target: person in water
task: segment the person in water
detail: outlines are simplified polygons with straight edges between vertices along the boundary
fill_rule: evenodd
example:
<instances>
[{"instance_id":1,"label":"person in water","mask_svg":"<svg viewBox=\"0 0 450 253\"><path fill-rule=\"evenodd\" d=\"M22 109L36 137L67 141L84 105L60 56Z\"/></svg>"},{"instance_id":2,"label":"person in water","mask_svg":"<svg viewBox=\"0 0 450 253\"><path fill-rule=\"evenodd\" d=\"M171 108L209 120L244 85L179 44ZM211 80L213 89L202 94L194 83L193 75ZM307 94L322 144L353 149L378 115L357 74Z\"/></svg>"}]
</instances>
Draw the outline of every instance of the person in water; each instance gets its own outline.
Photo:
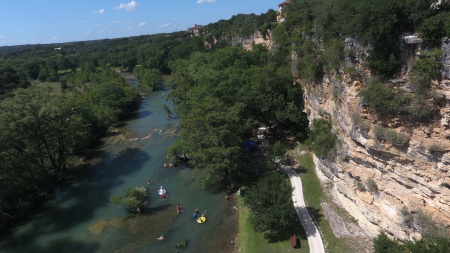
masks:
<instances>
[{"instance_id":1,"label":"person in water","mask_svg":"<svg viewBox=\"0 0 450 253\"><path fill-rule=\"evenodd\" d=\"M198 208L195 209L195 210L196 215L197 214L199 213Z\"/></svg>"}]
</instances>

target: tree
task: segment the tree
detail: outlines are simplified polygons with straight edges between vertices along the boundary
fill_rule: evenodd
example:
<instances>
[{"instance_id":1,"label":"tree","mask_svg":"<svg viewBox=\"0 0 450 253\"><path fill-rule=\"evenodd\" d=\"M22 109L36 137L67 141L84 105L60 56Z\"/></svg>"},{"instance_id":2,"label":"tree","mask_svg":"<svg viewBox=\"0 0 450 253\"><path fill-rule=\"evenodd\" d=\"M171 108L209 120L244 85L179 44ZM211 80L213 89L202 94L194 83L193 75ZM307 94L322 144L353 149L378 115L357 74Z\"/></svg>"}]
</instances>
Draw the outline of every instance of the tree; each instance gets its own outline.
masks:
<instances>
[{"instance_id":1,"label":"tree","mask_svg":"<svg viewBox=\"0 0 450 253\"><path fill-rule=\"evenodd\" d=\"M377 253L401 253L403 252L400 245L396 242L388 238L386 234L382 233L381 233L373 240L374 244L374 252Z\"/></svg>"},{"instance_id":2,"label":"tree","mask_svg":"<svg viewBox=\"0 0 450 253\"><path fill-rule=\"evenodd\" d=\"M133 188L128 188L124 190L124 194L122 195L115 195L111 196L109 200L114 203L120 205L124 207L126 211L131 213L138 212L145 206L147 202L146 200L149 195L149 194L148 190L144 187L135 187Z\"/></svg>"},{"instance_id":3,"label":"tree","mask_svg":"<svg viewBox=\"0 0 450 253\"><path fill-rule=\"evenodd\" d=\"M255 230L264 233L264 237L272 243L274 242L286 240L292 235L298 233L298 227L299 221L295 209L294 210L291 196L292 194L292 188L286 175L276 173L268 175L260 180L255 187L251 188L245 195L244 201L245 205L251 209L250 218L249 220Z\"/></svg>"},{"instance_id":4,"label":"tree","mask_svg":"<svg viewBox=\"0 0 450 253\"><path fill-rule=\"evenodd\" d=\"M373 241L374 245L374 253L401 253L405 252L412 253L446 253L450 251L450 238L446 237L421 238L420 240L407 241L403 244L391 239L384 233L380 233Z\"/></svg>"},{"instance_id":5,"label":"tree","mask_svg":"<svg viewBox=\"0 0 450 253\"><path fill-rule=\"evenodd\" d=\"M170 120L172 116L172 112L169 107L170 106L168 106L165 104L163 104L163 110L164 110L166 115L166 119Z\"/></svg>"}]
</instances>

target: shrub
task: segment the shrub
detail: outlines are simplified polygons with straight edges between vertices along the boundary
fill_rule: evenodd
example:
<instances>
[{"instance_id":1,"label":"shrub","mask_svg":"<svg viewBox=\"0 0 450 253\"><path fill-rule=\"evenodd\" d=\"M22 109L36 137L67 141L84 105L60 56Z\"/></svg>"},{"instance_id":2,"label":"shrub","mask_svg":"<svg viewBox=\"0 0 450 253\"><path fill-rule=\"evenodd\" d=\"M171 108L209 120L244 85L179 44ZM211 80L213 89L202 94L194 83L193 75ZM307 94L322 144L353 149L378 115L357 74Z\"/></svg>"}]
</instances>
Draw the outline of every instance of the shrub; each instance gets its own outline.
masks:
<instances>
[{"instance_id":1,"label":"shrub","mask_svg":"<svg viewBox=\"0 0 450 253\"><path fill-rule=\"evenodd\" d=\"M400 209L400 213L403 219L403 222L409 227L411 227L412 223L414 219L414 218L406 206L403 206L401 210Z\"/></svg>"},{"instance_id":2,"label":"shrub","mask_svg":"<svg viewBox=\"0 0 450 253\"><path fill-rule=\"evenodd\" d=\"M426 51L421 51L421 57L415 61L411 75L410 81L409 81L412 91L417 94L426 94L430 87L432 80L441 78L442 65L441 60L442 54L441 50L436 48L428 52Z\"/></svg>"},{"instance_id":3,"label":"shrub","mask_svg":"<svg viewBox=\"0 0 450 253\"><path fill-rule=\"evenodd\" d=\"M323 119L313 119L310 128L311 129L307 143L313 152L320 158L331 159L335 157L336 149L337 138L335 134L331 132L332 128L330 121Z\"/></svg>"},{"instance_id":4,"label":"shrub","mask_svg":"<svg viewBox=\"0 0 450 253\"><path fill-rule=\"evenodd\" d=\"M323 54L324 63L324 67L325 71L329 73L334 70L338 69L344 57L344 43L341 41L335 38L332 39L326 43L325 48Z\"/></svg>"},{"instance_id":5,"label":"shrub","mask_svg":"<svg viewBox=\"0 0 450 253\"><path fill-rule=\"evenodd\" d=\"M385 133L386 140L389 142L394 145L401 145L405 144L407 139L405 134L403 133L399 133L394 130L390 129L388 129Z\"/></svg>"},{"instance_id":6,"label":"shrub","mask_svg":"<svg viewBox=\"0 0 450 253\"><path fill-rule=\"evenodd\" d=\"M413 68L413 70L423 75L424 75L430 79L438 79L441 77L442 65L441 59L442 57L442 53L441 49L437 48L436 48L428 52L426 51L421 51L420 58L415 61Z\"/></svg>"},{"instance_id":7,"label":"shrub","mask_svg":"<svg viewBox=\"0 0 450 253\"><path fill-rule=\"evenodd\" d=\"M388 85L384 85L374 80L370 80L369 85L359 92L358 95L363 97L363 102L380 116L385 117L392 117L401 114L410 116L414 120L424 122L431 119L436 108L434 104L426 99L426 97L412 94L406 94L396 90Z\"/></svg>"},{"instance_id":8,"label":"shrub","mask_svg":"<svg viewBox=\"0 0 450 253\"><path fill-rule=\"evenodd\" d=\"M367 191L366 190L366 189L363 183L359 181L356 181L355 184L357 190L363 192Z\"/></svg>"},{"instance_id":9,"label":"shrub","mask_svg":"<svg viewBox=\"0 0 450 253\"><path fill-rule=\"evenodd\" d=\"M144 187L135 187L133 188L129 188L124 190L125 195L115 195L111 196L109 200L114 203L117 204L121 205L129 212L134 212L139 208L143 206L146 199L149 195L149 194L148 190Z\"/></svg>"},{"instance_id":10,"label":"shrub","mask_svg":"<svg viewBox=\"0 0 450 253\"><path fill-rule=\"evenodd\" d=\"M418 230L424 238L431 238L439 235L440 231L440 229L432 219L421 210L420 209L416 211L415 220L416 225L417 223Z\"/></svg>"},{"instance_id":11,"label":"shrub","mask_svg":"<svg viewBox=\"0 0 450 253\"><path fill-rule=\"evenodd\" d=\"M390 239L389 238L386 234L382 233L381 233L373 240L374 248L374 252L377 253L388 253L386 252L398 253L402 252L402 248L400 244L397 242Z\"/></svg>"},{"instance_id":12,"label":"shrub","mask_svg":"<svg viewBox=\"0 0 450 253\"><path fill-rule=\"evenodd\" d=\"M437 143L433 143L426 149L430 150L428 151L432 153L438 152L442 152L443 151L443 147L439 144Z\"/></svg>"},{"instance_id":13,"label":"shrub","mask_svg":"<svg viewBox=\"0 0 450 253\"><path fill-rule=\"evenodd\" d=\"M298 66L299 76L303 79L309 82L315 82L323 76L322 57L320 51L315 49L315 44L311 41L304 41L298 49Z\"/></svg>"},{"instance_id":14,"label":"shrub","mask_svg":"<svg viewBox=\"0 0 450 253\"><path fill-rule=\"evenodd\" d=\"M386 140L385 135L385 128L377 124L375 124L374 127L373 131L374 137L376 140L380 141L384 141Z\"/></svg>"},{"instance_id":15,"label":"shrub","mask_svg":"<svg viewBox=\"0 0 450 253\"><path fill-rule=\"evenodd\" d=\"M345 73L349 74L351 79L354 80L362 80L363 77L361 73L355 68L351 67L348 67L344 69Z\"/></svg>"},{"instance_id":16,"label":"shrub","mask_svg":"<svg viewBox=\"0 0 450 253\"><path fill-rule=\"evenodd\" d=\"M377 192L378 190L378 188L374 180L370 178L368 180L367 178L366 184L368 191L369 191L373 193Z\"/></svg>"},{"instance_id":17,"label":"shrub","mask_svg":"<svg viewBox=\"0 0 450 253\"><path fill-rule=\"evenodd\" d=\"M183 240L181 241L176 244L176 248L186 248L187 244L187 241L185 240Z\"/></svg>"},{"instance_id":18,"label":"shrub","mask_svg":"<svg viewBox=\"0 0 450 253\"><path fill-rule=\"evenodd\" d=\"M367 87L360 91L358 95L363 97L363 102L366 104L378 114L381 115L385 114L394 115L402 111L403 102L404 99L399 96L392 87L382 84L372 79Z\"/></svg>"},{"instance_id":19,"label":"shrub","mask_svg":"<svg viewBox=\"0 0 450 253\"><path fill-rule=\"evenodd\" d=\"M386 52L386 51L382 49L377 49L379 50L373 49L375 50L372 50L371 54L368 58L368 67L372 70L375 75L378 75L386 78L387 77L391 77L396 73L397 73L400 67L399 61L396 56L392 53Z\"/></svg>"},{"instance_id":20,"label":"shrub","mask_svg":"<svg viewBox=\"0 0 450 253\"><path fill-rule=\"evenodd\" d=\"M432 43L439 43L441 39L445 36L448 31L446 31L446 27L444 27L448 24L449 20L448 16L450 15L450 12L442 12L438 14L425 19L419 27L419 32L421 33L421 37L427 42Z\"/></svg>"},{"instance_id":21,"label":"shrub","mask_svg":"<svg viewBox=\"0 0 450 253\"><path fill-rule=\"evenodd\" d=\"M354 111L350 116L351 119L353 123L356 128L359 128L360 124L361 126L362 120L360 113L356 111Z\"/></svg>"},{"instance_id":22,"label":"shrub","mask_svg":"<svg viewBox=\"0 0 450 253\"><path fill-rule=\"evenodd\" d=\"M376 140L381 141L386 141L394 145L402 145L406 143L407 139L406 135L403 133L399 133L392 129L388 129L377 124L374 127L374 136Z\"/></svg>"}]
</instances>

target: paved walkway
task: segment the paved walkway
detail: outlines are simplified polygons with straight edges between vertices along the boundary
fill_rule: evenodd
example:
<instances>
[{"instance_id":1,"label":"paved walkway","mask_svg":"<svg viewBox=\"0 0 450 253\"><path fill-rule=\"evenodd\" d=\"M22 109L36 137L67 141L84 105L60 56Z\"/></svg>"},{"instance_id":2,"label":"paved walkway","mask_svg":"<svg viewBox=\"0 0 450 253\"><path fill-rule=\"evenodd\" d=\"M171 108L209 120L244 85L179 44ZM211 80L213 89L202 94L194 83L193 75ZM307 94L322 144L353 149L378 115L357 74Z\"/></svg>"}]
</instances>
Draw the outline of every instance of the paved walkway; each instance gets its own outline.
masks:
<instances>
[{"instance_id":1,"label":"paved walkway","mask_svg":"<svg viewBox=\"0 0 450 253\"><path fill-rule=\"evenodd\" d=\"M302 184L301 180L298 174L288 166L280 164L283 171L289 176L293 189L293 193L292 197L295 209L302 225L306 233L310 250L310 253L325 253L325 252L322 240L317 228L312 219L308 211L303 197ZM258 130L258 134L257 135L261 142L264 148L268 148L269 144L263 133L267 130L265 126L261 126Z\"/></svg>"},{"instance_id":2,"label":"paved walkway","mask_svg":"<svg viewBox=\"0 0 450 253\"><path fill-rule=\"evenodd\" d=\"M290 178L293 189L293 193L292 197L294 204L295 209L302 225L306 233L310 250L310 253L325 253L325 252L322 240L317 228L312 219L306 207L303 196L302 185L301 179L297 173L289 167L284 165L280 165L282 169Z\"/></svg>"}]
</instances>

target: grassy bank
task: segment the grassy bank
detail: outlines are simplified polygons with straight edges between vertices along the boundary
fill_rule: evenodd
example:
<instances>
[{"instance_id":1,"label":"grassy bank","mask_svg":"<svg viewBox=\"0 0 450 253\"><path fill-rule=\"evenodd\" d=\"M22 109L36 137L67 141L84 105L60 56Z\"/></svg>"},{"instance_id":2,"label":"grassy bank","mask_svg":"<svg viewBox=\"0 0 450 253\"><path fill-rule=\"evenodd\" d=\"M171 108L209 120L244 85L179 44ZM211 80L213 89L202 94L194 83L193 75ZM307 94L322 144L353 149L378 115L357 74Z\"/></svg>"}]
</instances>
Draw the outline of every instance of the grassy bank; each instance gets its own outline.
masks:
<instances>
[{"instance_id":1,"label":"grassy bank","mask_svg":"<svg viewBox=\"0 0 450 253\"><path fill-rule=\"evenodd\" d=\"M263 252L268 253L291 252L300 253L308 253L309 251L307 240L300 239L300 248L293 249L290 245L289 239L283 242L273 243L269 243L264 237L263 233L256 232L248 221L249 211L243 204L243 200L240 196L237 200L239 220L238 218L238 229L239 233L238 238L238 252L247 253L259 253Z\"/></svg>"},{"instance_id":2,"label":"grassy bank","mask_svg":"<svg viewBox=\"0 0 450 253\"><path fill-rule=\"evenodd\" d=\"M305 201L310 213L318 226L327 252L334 253L346 253L351 252L351 240L346 238L337 238L334 234L329 223L325 218L321 205L322 200L326 202L331 206L337 208L335 204L324 193L319 180L314 170L315 166L311 154L308 152L301 154L301 152L307 149L300 144L292 153L296 163L300 165L296 171L301 177ZM342 216L346 216L345 211L339 208L338 212ZM295 155L300 154L302 155Z\"/></svg>"}]
</instances>

